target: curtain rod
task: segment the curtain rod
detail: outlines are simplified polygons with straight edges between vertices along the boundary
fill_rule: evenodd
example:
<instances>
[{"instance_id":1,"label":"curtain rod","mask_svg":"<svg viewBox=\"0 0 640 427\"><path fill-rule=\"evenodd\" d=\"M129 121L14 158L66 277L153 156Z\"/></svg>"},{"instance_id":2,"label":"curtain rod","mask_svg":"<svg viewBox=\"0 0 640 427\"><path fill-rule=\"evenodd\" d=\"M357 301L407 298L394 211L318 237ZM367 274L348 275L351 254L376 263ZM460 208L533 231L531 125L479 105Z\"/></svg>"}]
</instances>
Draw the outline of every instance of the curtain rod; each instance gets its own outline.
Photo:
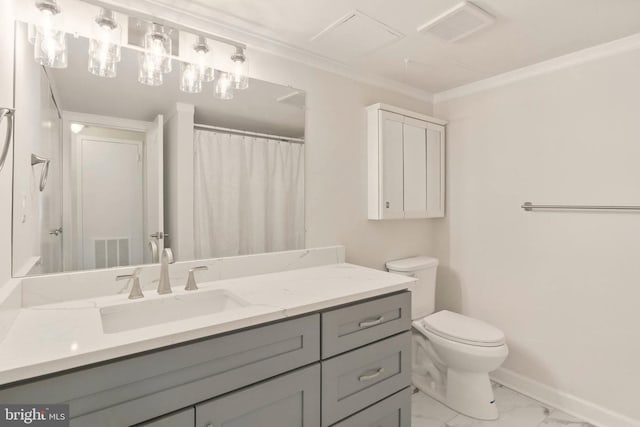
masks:
<instances>
[{"instance_id":1,"label":"curtain rod","mask_svg":"<svg viewBox=\"0 0 640 427\"><path fill-rule=\"evenodd\" d=\"M305 139L301 138L296 138L274 135L240 130L220 127L200 124L194 124L194 128L202 129L219 131L225 133L244 135L251 136L261 137L283 141L304 144Z\"/></svg>"}]
</instances>

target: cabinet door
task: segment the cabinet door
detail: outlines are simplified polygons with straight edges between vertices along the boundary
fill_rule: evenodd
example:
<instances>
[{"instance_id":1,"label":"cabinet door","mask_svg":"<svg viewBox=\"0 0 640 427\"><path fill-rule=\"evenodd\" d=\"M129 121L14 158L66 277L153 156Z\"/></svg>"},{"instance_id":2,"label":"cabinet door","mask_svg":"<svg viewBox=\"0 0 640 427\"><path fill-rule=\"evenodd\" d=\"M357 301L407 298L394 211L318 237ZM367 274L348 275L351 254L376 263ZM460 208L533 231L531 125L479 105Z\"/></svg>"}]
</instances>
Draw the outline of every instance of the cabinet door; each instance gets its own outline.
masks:
<instances>
[{"instance_id":1,"label":"cabinet door","mask_svg":"<svg viewBox=\"0 0 640 427\"><path fill-rule=\"evenodd\" d=\"M136 425L136 427L191 427L195 425L195 412L194 408L189 408L173 414L162 417L152 421Z\"/></svg>"},{"instance_id":2,"label":"cabinet door","mask_svg":"<svg viewBox=\"0 0 640 427\"><path fill-rule=\"evenodd\" d=\"M403 141L404 175L404 218L427 218L427 149L426 122L405 117L403 127L404 136Z\"/></svg>"},{"instance_id":3,"label":"cabinet door","mask_svg":"<svg viewBox=\"0 0 640 427\"><path fill-rule=\"evenodd\" d=\"M427 136L426 155L427 186L426 190L427 200L427 218L433 218L444 217L445 211L445 129L443 126L427 123L426 136Z\"/></svg>"},{"instance_id":4,"label":"cabinet door","mask_svg":"<svg viewBox=\"0 0 640 427\"><path fill-rule=\"evenodd\" d=\"M316 365L285 375L208 402L196 406L196 427L320 427L320 365Z\"/></svg>"},{"instance_id":5,"label":"cabinet door","mask_svg":"<svg viewBox=\"0 0 640 427\"><path fill-rule=\"evenodd\" d=\"M380 201L382 205L380 209L382 219L395 219L404 217L403 192L403 116L397 114L384 111L379 111L379 120L380 150L381 154L379 167L381 172L381 194Z\"/></svg>"}]
</instances>

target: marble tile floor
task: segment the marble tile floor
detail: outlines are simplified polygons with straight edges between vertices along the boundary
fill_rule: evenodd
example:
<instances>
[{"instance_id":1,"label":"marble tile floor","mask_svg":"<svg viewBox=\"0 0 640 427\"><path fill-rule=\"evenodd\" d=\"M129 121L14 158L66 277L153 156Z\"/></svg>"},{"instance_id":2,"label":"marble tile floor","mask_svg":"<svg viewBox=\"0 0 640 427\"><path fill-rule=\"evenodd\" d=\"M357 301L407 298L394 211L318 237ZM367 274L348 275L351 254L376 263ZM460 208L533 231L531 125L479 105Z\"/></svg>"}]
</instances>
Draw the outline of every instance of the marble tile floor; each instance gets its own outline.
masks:
<instances>
[{"instance_id":1,"label":"marble tile floor","mask_svg":"<svg viewBox=\"0 0 640 427\"><path fill-rule=\"evenodd\" d=\"M493 421L480 421L459 414L421 392L414 393L412 399L412 427L595 427L591 424L577 419L561 411L549 408L534 400L500 385L494 383L494 391L498 408L500 412L500 419Z\"/></svg>"}]
</instances>

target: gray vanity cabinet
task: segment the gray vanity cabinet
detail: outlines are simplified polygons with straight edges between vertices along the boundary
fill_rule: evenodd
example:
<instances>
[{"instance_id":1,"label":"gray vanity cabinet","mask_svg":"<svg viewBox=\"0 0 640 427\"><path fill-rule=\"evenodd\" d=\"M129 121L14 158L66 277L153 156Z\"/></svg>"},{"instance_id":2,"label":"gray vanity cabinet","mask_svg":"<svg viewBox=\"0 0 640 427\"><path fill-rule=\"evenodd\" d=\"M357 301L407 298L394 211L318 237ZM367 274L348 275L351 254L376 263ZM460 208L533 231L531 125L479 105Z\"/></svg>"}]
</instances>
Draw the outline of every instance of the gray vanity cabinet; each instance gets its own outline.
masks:
<instances>
[{"instance_id":1,"label":"gray vanity cabinet","mask_svg":"<svg viewBox=\"0 0 640 427\"><path fill-rule=\"evenodd\" d=\"M11 385L0 387L0 402L5 404L44 403L67 403L70 407L70 427L330 427L407 427L407 413L410 403L410 314L411 304L409 291L404 291L365 300L323 311L135 355Z\"/></svg>"},{"instance_id":2,"label":"gray vanity cabinet","mask_svg":"<svg viewBox=\"0 0 640 427\"><path fill-rule=\"evenodd\" d=\"M196 406L196 427L247 427L251 426L262 427L320 427L320 364L316 364L292 373L284 375L255 386L200 404Z\"/></svg>"}]
</instances>

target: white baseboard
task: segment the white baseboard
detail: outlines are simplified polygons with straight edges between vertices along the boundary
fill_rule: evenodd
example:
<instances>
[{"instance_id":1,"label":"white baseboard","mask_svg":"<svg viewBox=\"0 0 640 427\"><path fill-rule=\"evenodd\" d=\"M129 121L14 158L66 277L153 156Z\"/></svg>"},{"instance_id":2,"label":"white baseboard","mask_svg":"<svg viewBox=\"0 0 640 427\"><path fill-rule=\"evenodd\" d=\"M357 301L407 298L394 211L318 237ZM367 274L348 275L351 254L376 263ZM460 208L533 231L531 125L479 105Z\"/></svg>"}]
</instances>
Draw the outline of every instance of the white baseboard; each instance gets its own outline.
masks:
<instances>
[{"instance_id":1,"label":"white baseboard","mask_svg":"<svg viewBox=\"0 0 640 427\"><path fill-rule=\"evenodd\" d=\"M507 369L501 368L491 374L491 378L496 382L532 398L540 402L553 408L561 410L569 414L600 427L640 427L640 420L635 420L560 390L556 389L514 372Z\"/></svg>"}]
</instances>

